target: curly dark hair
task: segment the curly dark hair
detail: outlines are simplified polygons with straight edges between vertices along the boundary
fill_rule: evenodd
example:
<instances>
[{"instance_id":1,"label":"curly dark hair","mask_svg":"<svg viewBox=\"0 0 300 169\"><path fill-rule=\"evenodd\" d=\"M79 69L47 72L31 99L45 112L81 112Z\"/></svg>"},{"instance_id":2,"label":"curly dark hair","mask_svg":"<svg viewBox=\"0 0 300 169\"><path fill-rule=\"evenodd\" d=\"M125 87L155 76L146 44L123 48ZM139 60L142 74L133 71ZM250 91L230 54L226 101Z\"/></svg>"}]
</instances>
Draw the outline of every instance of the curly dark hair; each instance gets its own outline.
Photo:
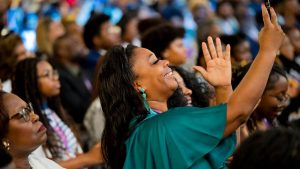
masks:
<instances>
[{"instance_id":1,"label":"curly dark hair","mask_svg":"<svg viewBox=\"0 0 300 169\"><path fill-rule=\"evenodd\" d=\"M110 20L110 18L108 15L104 14L100 14L94 13L96 14L92 15L85 25L84 27L83 36L84 42L86 46L90 49L94 49L95 47L93 42L93 38L98 35L100 34L101 28L102 25Z\"/></svg>"},{"instance_id":2,"label":"curly dark hair","mask_svg":"<svg viewBox=\"0 0 300 169\"><path fill-rule=\"evenodd\" d=\"M265 131L260 131L252 135L243 142L241 144L233 155L233 159L229 167L231 169L264 169L268 168L277 169L281 169L285 168L292 169L300 169L300 137L299 133L293 130L282 128L275 128Z\"/></svg>"},{"instance_id":3,"label":"curly dark hair","mask_svg":"<svg viewBox=\"0 0 300 169\"><path fill-rule=\"evenodd\" d=\"M105 57L105 61L99 70L98 79L98 91L105 118L105 126L102 137L102 152L108 164L114 169L119 169L123 168L126 155L126 151L125 142L137 124L146 117L149 112L145 108L141 94L134 88L134 80L136 79L136 75L132 71L132 66L134 51L137 47L129 45L125 48L119 45L109 50ZM129 123L136 117L136 122L132 125Z\"/></svg>"},{"instance_id":4,"label":"curly dark hair","mask_svg":"<svg viewBox=\"0 0 300 169\"><path fill-rule=\"evenodd\" d=\"M12 83L13 87L13 93L17 95L26 102L31 102L35 113L39 116L40 121L44 124L47 129L47 139L45 147L49 149L53 159L59 159L58 152L60 147L55 146L55 141L57 141L57 136L56 138L55 132L51 126L47 117L43 112L42 114L43 97L39 90L38 83L37 69L37 65L41 60L37 58L28 58L18 63L14 74ZM55 96L47 99L48 107L53 110L72 130L76 136L77 131L72 120L66 113L62 106L59 96Z\"/></svg>"},{"instance_id":5,"label":"curly dark hair","mask_svg":"<svg viewBox=\"0 0 300 169\"><path fill-rule=\"evenodd\" d=\"M141 40L142 47L146 48L150 50L155 54L158 59L164 59L162 55L162 54L176 38L183 38L185 33L183 28L176 27L168 23L166 24L161 24L152 28L148 30L142 35Z\"/></svg>"},{"instance_id":6,"label":"curly dark hair","mask_svg":"<svg viewBox=\"0 0 300 169\"><path fill-rule=\"evenodd\" d=\"M209 101L212 97L213 98L214 93L209 87L207 83L203 81L193 73L186 70L180 67L176 66L170 66L170 68L171 68L177 72L183 79L185 84L186 84L186 87L192 90L192 96L191 94L192 100L192 105L196 107L209 107Z\"/></svg>"}]
</instances>

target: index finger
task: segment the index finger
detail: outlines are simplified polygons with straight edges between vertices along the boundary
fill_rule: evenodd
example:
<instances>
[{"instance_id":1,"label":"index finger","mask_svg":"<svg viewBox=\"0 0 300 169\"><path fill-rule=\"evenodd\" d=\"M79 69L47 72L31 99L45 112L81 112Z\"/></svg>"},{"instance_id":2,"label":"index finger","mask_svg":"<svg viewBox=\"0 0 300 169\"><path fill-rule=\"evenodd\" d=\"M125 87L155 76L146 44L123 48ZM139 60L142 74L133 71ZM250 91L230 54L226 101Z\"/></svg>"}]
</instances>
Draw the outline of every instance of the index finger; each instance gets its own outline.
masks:
<instances>
[{"instance_id":1,"label":"index finger","mask_svg":"<svg viewBox=\"0 0 300 169\"><path fill-rule=\"evenodd\" d=\"M266 7L264 6L266 5L262 5L262 15L265 28L266 27L268 27L272 25L272 22L271 22L269 14Z\"/></svg>"}]
</instances>

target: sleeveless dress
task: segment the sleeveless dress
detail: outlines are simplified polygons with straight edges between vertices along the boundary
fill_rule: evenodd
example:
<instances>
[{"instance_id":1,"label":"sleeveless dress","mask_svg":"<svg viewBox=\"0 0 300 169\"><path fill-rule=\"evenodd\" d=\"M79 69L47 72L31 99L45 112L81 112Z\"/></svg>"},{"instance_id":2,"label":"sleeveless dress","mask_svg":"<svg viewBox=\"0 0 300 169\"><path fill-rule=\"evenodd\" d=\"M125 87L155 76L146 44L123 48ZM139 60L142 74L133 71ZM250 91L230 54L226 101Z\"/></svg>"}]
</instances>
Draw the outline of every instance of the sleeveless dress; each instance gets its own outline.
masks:
<instances>
[{"instance_id":1,"label":"sleeveless dress","mask_svg":"<svg viewBox=\"0 0 300 169\"><path fill-rule=\"evenodd\" d=\"M226 168L225 162L231 155L235 149L236 141L235 133L223 139L223 136L226 124L226 115L227 105L223 104L218 106L206 108L190 107L180 107L168 110L167 112L158 115L151 110L149 115L141 122L137 126L125 143L126 147L126 157L123 169L217 169Z\"/></svg>"}]
</instances>

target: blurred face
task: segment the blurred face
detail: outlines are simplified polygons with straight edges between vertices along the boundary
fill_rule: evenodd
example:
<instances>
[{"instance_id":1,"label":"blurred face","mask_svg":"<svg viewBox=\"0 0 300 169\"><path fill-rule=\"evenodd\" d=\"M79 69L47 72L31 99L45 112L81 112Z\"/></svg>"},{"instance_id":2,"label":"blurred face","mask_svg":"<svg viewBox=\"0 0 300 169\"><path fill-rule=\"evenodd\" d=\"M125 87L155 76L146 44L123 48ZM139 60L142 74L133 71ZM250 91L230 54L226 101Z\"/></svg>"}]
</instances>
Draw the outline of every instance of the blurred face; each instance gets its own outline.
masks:
<instances>
[{"instance_id":1,"label":"blurred face","mask_svg":"<svg viewBox=\"0 0 300 169\"><path fill-rule=\"evenodd\" d=\"M2 97L4 97L4 105L10 119L9 122L8 133L6 138L10 144L10 151L14 157L14 154L20 155L29 154L45 142L47 138L46 133L46 129L43 125L39 120L39 118L32 110L28 108L28 104L21 99L17 96L12 94L6 94ZM23 116L19 114L19 112L26 113L27 118L23 118Z\"/></svg>"},{"instance_id":2,"label":"blurred face","mask_svg":"<svg viewBox=\"0 0 300 169\"><path fill-rule=\"evenodd\" d=\"M168 66L169 62L165 60L158 60L152 52L147 49L143 48L138 48L134 50L132 61L133 69L132 67L133 72L136 76L135 85L139 86L144 88L147 95L147 100L158 101L166 101L173 93L177 89L178 85L176 80L173 75L172 71Z\"/></svg>"},{"instance_id":3,"label":"blurred face","mask_svg":"<svg viewBox=\"0 0 300 169\"><path fill-rule=\"evenodd\" d=\"M299 56L300 52L300 30L299 30L296 28L293 29L288 32L289 39L290 37L291 42L293 45L295 49L296 54L298 54Z\"/></svg>"},{"instance_id":4,"label":"blurred face","mask_svg":"<svg viewBox=\"0 0 300 169\"><path fill-rule=\"evenodd\" d=\"M171 63L169 64L176 65L181 65L185 63L186 62L187 54L187 50L183 43L183 40L180 38L178 38L174 40L170 45L163 53L163 57Z\"/></svg>"},{"instance_id":5,"label":"blurred face","mask_svg":"<svg viewBox=\"0 0 300 169\"><path fill-rule=\"evenodd\" d=\"M28 52L25 48L23 44L22 43L18 45L17 45L14 52L15 52L14 55L15 57L16 55L16 59L18 63L19 62L27 58L31 58L35 56L34 55Z\"/></svg>"},{"instance_id":6,"label":"blurred face","mask_svg":"<svg viewBox=\"0 0 300 169\"><path fill-rule=\"evenodd\" d=\"M47 61L40 61L37 65L37 66L38 86L39 90L44 97L47 98L55 96L58 96L60 92L60 85L58 73L55 69L54 71L53 68Z\"/></svg>"},{"instance_id":7,"label":"blurred face","mask_svg":"<svg viewBox=\"0 0 300 169\"><path fill-rule=\"evenodd\" d=\"M54 21L50 24L48 34L50 42L54 42L58 37L62 36L65 32L65 31L61 23L60 22L56 22Z\"/></svg>"},{"instance_id":8,"label":"blurred face","mask_svg":"<svg viewBox=\"0 0 300 169\"><path fill-rule=\"evenodd\" d=\"M298 14L296 13L299 12L299 2L296 0L285 0L283 6L284 4L284 8L286 11L293 12L294 14Z\"/></svg>"},{"instance_id":9,"label":"blurred face","mask_svg":"<svg viewBox=\"0 0 300 169\"><path fill-rule=\"evenodd\" d=\"M295 59L294 58L294 51L295 53L294 47L291 42L289 38L289 37L286 36L284 39L284 40L280 48L280 53L286 57L287 58L291 60Z\"/></svg>"},{"instance_id":10,"label":"blurred face","mask_svg":"<svg viewBox=\"0 0 300 169\"><path fill-rule=\"evenodd\" d=\"M125 40L129 41L127 42L132 42L134 39L135 38L138 36L138 28L137 30L138 19L135 18L131 20L126 26Z\"/></svg>"},{"instance_id":11,"label":"blurred face","mask_svg":"<svg viewBox=\"0 0 300 169\"><path fill-rule=\"evenodd\" d=\"M231 17L233 14L233 9L231 5L229 4L231 3L223 3L221 7L220 5L219 12L219 14L221 17L226 19L227 18Z\"/></svg>"},{"instance_id":12,"label":"blurred face","mask_svg":"<svg viewBox=\"0 0 300 169\"><path fill-rule=\"evenodd\" d=\"M234 48L235 52L235 55L237 56L233 56L237 59L238 62L244 62L248 63L252 60L252 56L250 50L250 46L249 42L245 41L244 41L238 45Z\"/></svg>"},{"instance_id":13,"label":"blurred face","mask_svg":"<svg viewBox=\"0 0 300 169\"><path fill-rule=\"evenodd\" d=\"M185 83L182 77L175 71L173 71L173 74L178 83L179 87L181 88L184 95L188 102L188 105L191 106L192 104L192 100L191 96L192 94L192 90L191 90L188 88L187 88Z\"/></svg>"},{"instance_id":14,"label":"blurred face","mask_svg":"<svg viewBox=\"0 0 300 169\"><path fill-rule=\"evenodd\" d=\"M265 92L262 97L261 100L261 101L257 108L259 111L260 114L261 112L263 116L270 119L273 119L279 115L287 105L288 98L287 94L288 86L288 82L286 78L282 76L280 76L278 80L275 83L273 88L266 91Z\"/></svg>"},{"instance_id":15,"label":"blurred face","mask_svg":"<svg viewBox=\"0 0 300 169\"><path fill-rule=\"evenodd\" d=\"M120 43L121 39L120 30L121 29L117 26L112 25L110 22L105 22L101 27L101 35L100 37L101 41L100 48L106 49L107 50L116 45Z\"/></svg>"}]
</instances>

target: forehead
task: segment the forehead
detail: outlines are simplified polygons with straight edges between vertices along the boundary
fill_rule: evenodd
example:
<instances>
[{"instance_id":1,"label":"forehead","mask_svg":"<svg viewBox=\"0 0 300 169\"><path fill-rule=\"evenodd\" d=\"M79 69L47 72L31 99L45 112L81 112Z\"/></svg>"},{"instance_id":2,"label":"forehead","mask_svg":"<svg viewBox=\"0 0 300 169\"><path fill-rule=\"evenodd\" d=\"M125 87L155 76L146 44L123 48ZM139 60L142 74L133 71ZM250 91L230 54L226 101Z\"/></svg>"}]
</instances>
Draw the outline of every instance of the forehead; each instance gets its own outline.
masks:
<instances>
[{"instance_id":1,"label":"forehead","mask_svg":"<svg viewBox=\"0 0 300 169\"><path fill-rule=\"evenodd\" d=\"M276 92L287 91L288 89L288 82L286 78L284 76L280 75L279 76L279 77L274 83L272 88L267 91L268 92L273 92L271 93Z\"/></svg>"},{"instance_id":2,"label":"forehead","mask_svg":"<svg viewBox=\"0 0 300 169\"><path fill-rule=\"evenodd\" d=\"M37 70L38 72L47 70L51 70L52 68L52 66L46 61L39 61L37 64Z\"/></svg>"},{"instance_id":3,"label":"forehead","mask_svg":"<svg viewBox=\"0 0 300 169\"><path fill-rule=\"evenodd\" d=\"M25 102L17 96L13 94L8 93L3 96L3 97L5 109L8 113L10 117L12 116L21 109L21 108L26 106L26 102Z\"/></svg>"}]
</instances>

